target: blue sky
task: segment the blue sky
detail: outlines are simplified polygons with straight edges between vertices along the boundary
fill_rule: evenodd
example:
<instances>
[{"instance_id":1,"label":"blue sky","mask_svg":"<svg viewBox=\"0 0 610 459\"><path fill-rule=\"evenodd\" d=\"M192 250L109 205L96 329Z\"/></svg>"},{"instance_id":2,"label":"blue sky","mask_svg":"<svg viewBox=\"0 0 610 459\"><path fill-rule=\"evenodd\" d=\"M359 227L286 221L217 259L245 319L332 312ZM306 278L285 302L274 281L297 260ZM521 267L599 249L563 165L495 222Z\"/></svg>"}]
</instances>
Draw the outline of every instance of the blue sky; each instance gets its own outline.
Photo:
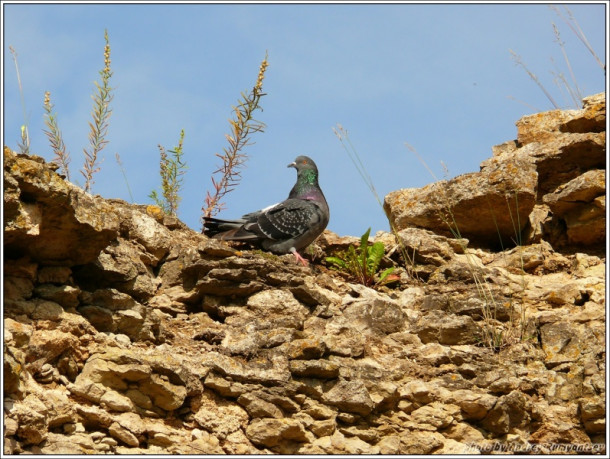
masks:
<instances>
[{"instance_id":1,"label":"blue sky","mask_svg":"<svg viewBox=\"0 0 610 459\"><path fill-rule=\"evenodd\" d=\"M373 232L389 229L384 214L331 129L339 123L346 129L380 196L397 189L423 186L435 180L405 144L411 144L440 179L444 177L443 162L450 177L479 170L480 162L491 156L491 146L516 138L515 122L524 115L553 108L541 90L511 58L509 49L515 50L562 107L572 103L554 82L553 71L569 74L550 24L558 27L578 83L585 96L605 89L605 76L596 61L559 16L545 4L179 4L12 4L3 2L3 143L16 149L23 117L14 63L8 47L16 49L33 152L50 160L53 156L43 132L43 93L50 90L64 140L72 157L71 170L73 181L84 182L79 174L87 141L94 84L103 65L104 28L108 30L111 47L114 95L108 140L92 192L110 198L131 200L114 153L119 153L136 203L150 203L149 192L160 187L158 143L170 148L177 144L180 130L185 129L184 158L188 164L178 216L194 230L200 230L201 209L211 176L220 161L213 154L222 152L232 110L242 91L249 91L256 81L259 64L268 51L269 65L258 119L268 125L264 133L255 134L241 184L225 198L226 208L219 216L232 218L285 199L295 180L295 170L285 168L297 155L309 155L319 164L321 185L331 208L330 229L342 235L360 235L370 226ZM568 5L596 53L605 63L606 3Z\"/></svg>"}]
</instances>

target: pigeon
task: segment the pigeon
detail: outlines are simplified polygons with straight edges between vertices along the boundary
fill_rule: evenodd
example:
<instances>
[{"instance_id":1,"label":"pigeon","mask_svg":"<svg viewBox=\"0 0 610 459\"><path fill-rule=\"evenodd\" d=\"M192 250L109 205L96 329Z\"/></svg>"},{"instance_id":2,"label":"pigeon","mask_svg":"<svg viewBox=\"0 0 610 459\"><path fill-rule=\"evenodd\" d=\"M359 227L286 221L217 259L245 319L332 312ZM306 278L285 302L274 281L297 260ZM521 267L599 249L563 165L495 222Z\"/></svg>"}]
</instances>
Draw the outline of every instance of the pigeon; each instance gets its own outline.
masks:
<instances>
[{"instance_id":1,"label":"pigeon","mask_svg":"<svg viewBox=\"0 0 610 459\"><path fill-rule=\"evenodd\" d=\"M297 252L312 243L325 229L329 221L330 215L329 208L324 195L318 184L318 168L312 159L306 156L298 156L288 167L294 167L297 171L297 180L286 200L258 211L249 213L236 220L223 220L210 217L204 217L203 233L216 239L245 242L257 245L268 251L279 254L293 253L297 262L307 266L307 261Z\"/></svg>"}]
</instances>

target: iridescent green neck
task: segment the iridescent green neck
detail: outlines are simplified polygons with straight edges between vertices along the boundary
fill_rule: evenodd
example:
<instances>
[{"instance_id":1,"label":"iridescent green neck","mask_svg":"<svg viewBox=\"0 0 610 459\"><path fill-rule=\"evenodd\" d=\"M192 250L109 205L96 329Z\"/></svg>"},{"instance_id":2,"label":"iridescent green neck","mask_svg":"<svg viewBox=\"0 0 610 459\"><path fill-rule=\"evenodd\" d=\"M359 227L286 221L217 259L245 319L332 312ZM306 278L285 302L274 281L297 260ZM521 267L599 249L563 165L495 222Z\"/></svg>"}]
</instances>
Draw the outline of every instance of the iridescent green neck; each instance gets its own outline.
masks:
<instances>
[{"instance_id":1,"label":"iridescent green neck","mask_svg":"<svg viewBox=\"0 0 610 459\"><path fill-rule=\"evenodd\" d=\"M312 170L304 170L306 171L302 171L301 176L302 182L311 185L316 185L318 181L318 179L316 171Z\"/></svg>"}]
</instances>

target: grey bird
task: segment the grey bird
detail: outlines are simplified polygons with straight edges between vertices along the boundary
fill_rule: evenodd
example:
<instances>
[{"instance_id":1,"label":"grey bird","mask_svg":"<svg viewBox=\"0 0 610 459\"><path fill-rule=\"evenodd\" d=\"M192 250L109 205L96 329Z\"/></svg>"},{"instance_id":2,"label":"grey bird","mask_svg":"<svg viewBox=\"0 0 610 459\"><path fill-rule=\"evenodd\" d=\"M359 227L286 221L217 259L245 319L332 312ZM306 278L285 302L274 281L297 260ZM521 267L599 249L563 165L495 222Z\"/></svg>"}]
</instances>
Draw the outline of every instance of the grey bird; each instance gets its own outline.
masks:
<instances>
[{"instance_id":1,"label":"grey bird","mask_svg":"<svg viewBox=\"0 0 610 459\"><path fill-rule=\"evenodd\" d=\"M293 253L297 261L306 266L307 262L298 252L312 243L324 230L329 222L330 214L327 202L318 182L318 168L312 159L306 156L299 156L287 167L294 167L297 171L297 180L286 200L258 211L249 213L236 220L223 220L210 217L204 217L203 233L216 239L246 242L257 245L268 251L279 254Z\"/></svg>"}]
</instances>

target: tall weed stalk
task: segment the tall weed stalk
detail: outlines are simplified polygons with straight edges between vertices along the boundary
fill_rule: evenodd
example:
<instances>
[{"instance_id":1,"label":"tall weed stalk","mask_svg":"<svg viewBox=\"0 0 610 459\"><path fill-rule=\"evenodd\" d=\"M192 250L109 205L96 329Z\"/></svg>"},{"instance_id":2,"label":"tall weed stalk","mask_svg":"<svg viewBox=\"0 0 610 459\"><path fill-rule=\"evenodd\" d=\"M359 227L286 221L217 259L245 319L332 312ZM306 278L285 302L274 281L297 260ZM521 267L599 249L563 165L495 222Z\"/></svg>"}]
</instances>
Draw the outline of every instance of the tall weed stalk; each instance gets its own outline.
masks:
<instances>
[{"instance_id":1,"label":"tall weed stalk","mask_svg":"<svg viewBox=\"0 0 610 459\"><path fill-rule=\"evenodd\" d=\"M181 130L179 141L177 146L168 152L172 155L168 155L164 147L159 144L160 156L161 198L157 193L155 189L148 195L168 215L176 216L181 198L179 194L182 183L182 177L184 174L187 166L183 159L183 150L184 130Z\"/></svg>"},{"instance_id":2,"label":"tall weed stalk","mask_svg":"<svg viewBox=\"0 0 610 459\"><path fill-rule=\"evenodd\" d=\"M53 151L55 155L52 161L59 166L61 171L68 181L70 180L70 174L69 170L70 156L64 143L62 135L57 122L57 116L54 112L50 97L51 96L48 90L45 94L44 104L45 116L45 124L48 130L43 131L46 135Z\"/></svg>"},{"instance_id":3,"label":"tall weed stalk","mask_svg":"<svg viewBox=\"0 0 610 459\"><path fill-rule=\"evenodd\" d=\"M85 159L83 169L80 171L85 179L84 190L90 192L94 182L93 175L100 171L98 155L108 142L106 138L107 132L109 125L109 119L112 111L109 105L113 98L112 89L110 86L110 79L112 75L110 53L111 52L107 30L105 30L104 37L105 41L104 54L104 68L99 72L101 79L101 84L95 81L96 92L93 96L93 106L92 115L93 121L89 123L90 130L89 135L90 148L83 148Z\"/></svg>"},{"instance_id":4,"label":"tall weed stalk","mask_svg":"<svg viewBox=\"0 0 610 459\"><path fill-rule=\"evenodd\" d=\"M204 205L202 209L203 217L211 217L217 214L224 206L222 200L226 194L233 190L241 180L241 169L247 160L247 156L242 149L252 144L251 135L255 133L264 131L265 124L254 119L254 113L258 110L262 110L260 104L261 98L265 95L262 91L264 77L268 64L267 54L261 63L256 84L248 94L242 93L238 105L233 107L234 118L229 120L231 128L231 133L225 136L230 146L223 148L223 154L216 154L222 161L222 165L214 172L211 178L213 191L207 191Z\"/></svg>"}]
</instances>

